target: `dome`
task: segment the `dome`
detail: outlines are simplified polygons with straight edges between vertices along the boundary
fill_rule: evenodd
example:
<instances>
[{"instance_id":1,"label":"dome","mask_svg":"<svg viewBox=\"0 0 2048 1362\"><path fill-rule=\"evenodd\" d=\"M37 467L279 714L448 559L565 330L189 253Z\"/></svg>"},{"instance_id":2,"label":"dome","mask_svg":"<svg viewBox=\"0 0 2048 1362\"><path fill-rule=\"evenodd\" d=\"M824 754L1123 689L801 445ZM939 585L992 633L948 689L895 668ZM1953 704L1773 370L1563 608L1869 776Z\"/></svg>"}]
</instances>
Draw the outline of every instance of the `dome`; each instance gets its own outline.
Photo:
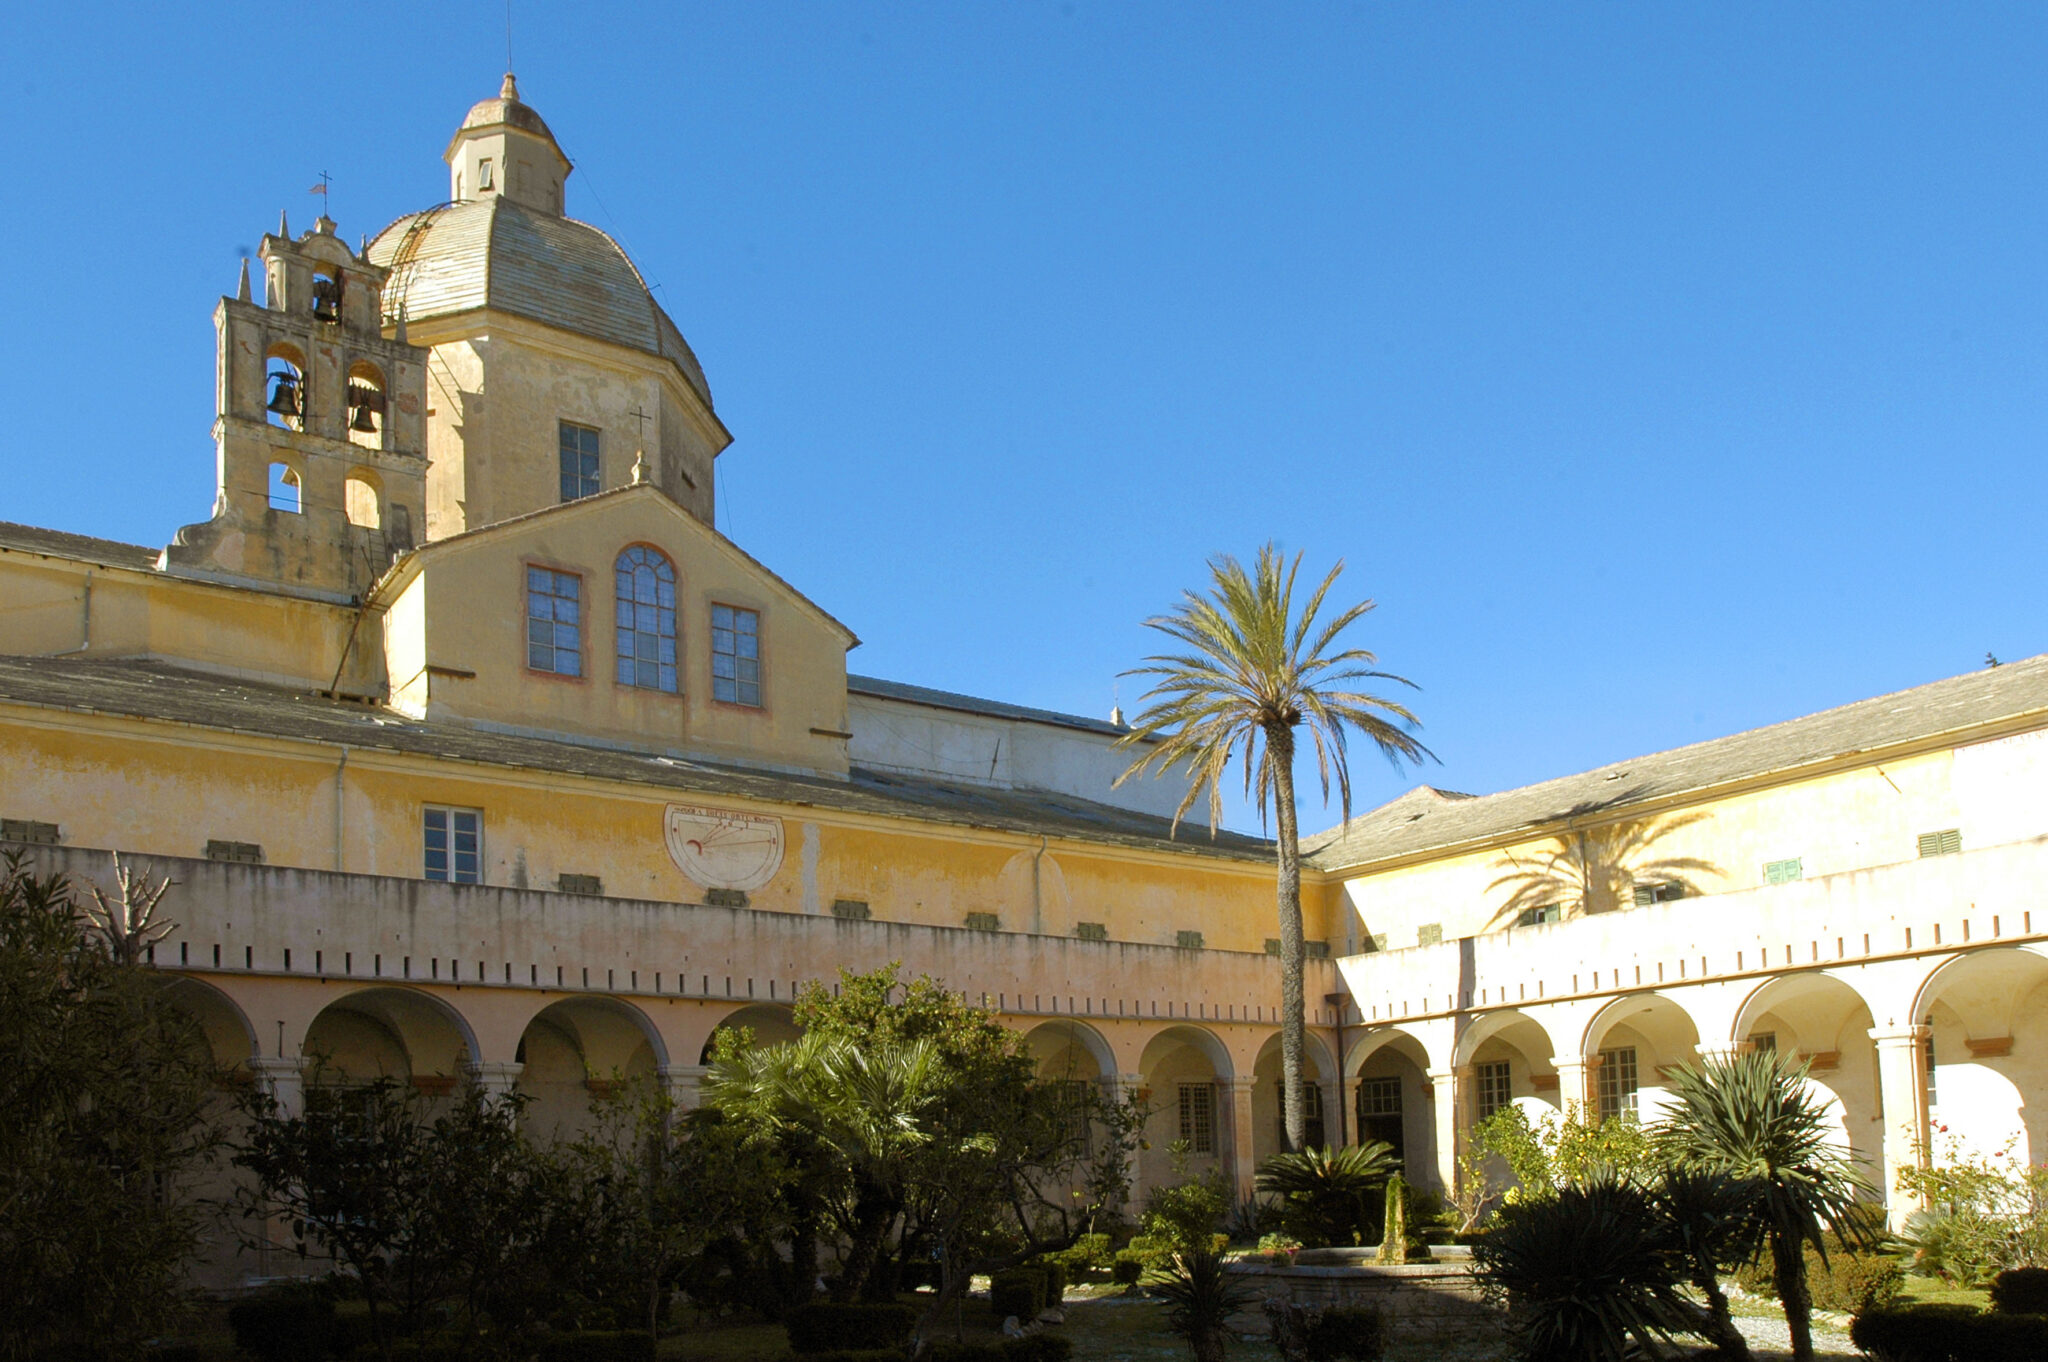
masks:
<instances>
[{"instance_id":1,"label":"dome","mask_svg":"<svg viewBox=\"0 0 2048 1362\"><path fill-rule=\"evenodd\" d=\"M637 269L617 242L595 226L520 205L506 197L494 196L449 204L400 218L382 231L366 249L371 262L391 272L383 295L386 318L402 315L413 322L489 308L583 336L658 356L674 363L708 406L712 400L701 367L677 327L654 299ZM476 105L471 120L487 109L493 119L502 117L493 99Z\"/></svg>"},{"instance_id":2,"label":"dome","mask_svg":"<svg viewBox=\"0 0 2048 1362\"><path fill-rule=\"evenodd\" d=\"M495 98L478 101L468 112L456 134L458 139L463 131L505 125L555 141L553 134L536 111L520 101L515 78L510 72L504 76L499 95Z\"/></svg>"}]
</instances>

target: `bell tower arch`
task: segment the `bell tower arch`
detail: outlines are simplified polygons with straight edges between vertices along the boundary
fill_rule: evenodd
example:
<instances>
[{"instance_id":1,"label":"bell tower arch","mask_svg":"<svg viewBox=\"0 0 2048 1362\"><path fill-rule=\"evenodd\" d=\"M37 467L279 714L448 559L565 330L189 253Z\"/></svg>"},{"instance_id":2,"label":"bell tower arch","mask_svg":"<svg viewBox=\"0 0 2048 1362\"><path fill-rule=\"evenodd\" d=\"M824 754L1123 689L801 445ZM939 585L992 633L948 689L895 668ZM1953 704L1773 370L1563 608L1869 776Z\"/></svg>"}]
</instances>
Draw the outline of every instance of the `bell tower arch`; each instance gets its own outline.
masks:
<instances>
[{"instance_id":1,"label":"bell tower arch","mask_svg":"<svg viewBox=\"0 0 2048 1362\"><path fill-rule=\"evenodd\" d=\"M293 238L285 221L261 242L264 302L253 301L246 261L235 298L222 298L214 311L217 336L217 493L211 520L182 528L162 556L165 571L294 586L343 599L361 595L413 541L413 528L424 507L427 460L424 413L426 351L382 332L382 295L388 272L350 249L323 215L309 232Z\"/></svg>"}]
</instances>

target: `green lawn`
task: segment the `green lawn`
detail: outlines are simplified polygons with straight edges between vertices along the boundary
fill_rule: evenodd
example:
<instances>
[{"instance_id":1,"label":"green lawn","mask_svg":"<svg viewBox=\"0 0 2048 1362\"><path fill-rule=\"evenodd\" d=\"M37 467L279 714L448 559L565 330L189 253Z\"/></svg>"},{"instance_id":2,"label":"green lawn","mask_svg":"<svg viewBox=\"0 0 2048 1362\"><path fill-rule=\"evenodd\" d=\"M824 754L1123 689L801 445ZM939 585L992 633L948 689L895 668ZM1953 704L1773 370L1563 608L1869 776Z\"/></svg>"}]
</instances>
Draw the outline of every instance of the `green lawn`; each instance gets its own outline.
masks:
<instances>
[{"instance_id":1,"label":"green lawn","mask_svg":"<svg viewBox=\"0 0 2048 1362\"><path fill-rule=\"evenodd\" d=\"M1989 1294L1987 1290L1955 1287L1939 1279L1909 1274L1905 1280L1904 1300L1914 1303L1968 1304L1982 1309L1989 1307Z\"/></svg>"}]
</instances>

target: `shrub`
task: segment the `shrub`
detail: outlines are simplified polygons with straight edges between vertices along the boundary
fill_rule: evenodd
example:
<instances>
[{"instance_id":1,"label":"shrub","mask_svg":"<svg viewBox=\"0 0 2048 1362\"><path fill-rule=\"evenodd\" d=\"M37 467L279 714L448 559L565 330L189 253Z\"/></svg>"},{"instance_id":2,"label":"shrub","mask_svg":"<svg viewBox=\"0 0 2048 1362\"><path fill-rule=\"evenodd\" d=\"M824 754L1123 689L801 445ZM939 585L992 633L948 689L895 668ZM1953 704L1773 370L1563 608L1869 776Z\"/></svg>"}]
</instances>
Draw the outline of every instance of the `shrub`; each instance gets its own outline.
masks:
<instances>
[{"instance_id":1,"label":"shrub","mask_svg":"<svg viewBox=\"0 0 2048 1362\"><path fill-rule=\"evenodd\" d=\"M1963 1305L1918 1305L1872 1312L1855 1320L1850 1330L1853 1343L1879 1362L2037 1362L2048 1353L2048 1315L1983 1313Z\"/></svg>"},{"instance_id":2,"label":"shrub","mask_svg":"<svg viewBox=\"0 0 2048 1362\"><path fill-rule=\"evenodd\" d=\"M642 1362L652 1354L651 1340L646 1331L585 1331L561 1335L548 1339L539 1349L540 1362Z\"/></svg>"},{"instance_id":3,"label":"shrub","mask_svg":"<svg viewBox=\"0 0 2048 1362\"><path fill-rule=\"evenodd\" d=\"M1179 1255L1170 1271L1153 1284L1153 1292L1167 1304L1166 1322L1170 1331L1187 1341L1195 1362L1222 1362L1227 1339L1224 1321L1253 1303L1254 1293L1243 1279L1229 1272L1218 1254L1197 1250Z\"/></svg>"},{"instance_id":4,"label":"shrub","mask_svg":"<svg viewBox=\"0 0 2048 1362\"><path fill-rule=\"evenodd\" d=\"M146 1362L205 1362L206 1356L205 1350L199 1344L183 1342L159 1342L145 1347L142 1355Z\"/></svg>"},{"instance_id":5,"label":"shrub","mask_svg":"<svg viewBox=\"0 0 2048 1362\"><path fill-rule=\"evenodd\" d=\"M1068 1279L1066 1265L1057 1261L1048 1261L1035 1265L1034 1270L1040 1272L1044 1279L1043 1301L1046 1306L1058 1307L1063 1298Z\"/></svg>"},{"instance_id":6,"label":"shrub","mask_svg":"<svg viewBox=\"0 0 2048 1362\"><path fill-rule=\"evenodd\" d=\"M1308 1327L1304 1342L1307 1362L1377 1362L1386 1347L1386 1331L1383 1315L1376 1308L1334 1307L1322 1312L1321 1317Z\"/></svg>"},{"instance_id":7,"label":"shrub","mask_svg":"<svg viewBox=\"0 0 2048 1362\"><path fill-rule=\"evenodd\" d=\"M2048 1314L2048 1268L2024 1267L2002 1271L1993 1281L1990 1288L1991 1309L1996 1312L2012 1314Z\"/></svg>"},{"instance_id":8,"label":"shrub","mask_svg":"<svg viewBox=\"0 0 2048 1362\"><path fill-rule=\"evenodd\" d=\"M1118 1254L1111 1265L1111 1278L1115 1284L1127 1286L1137 1285L1144 1274L1146 1266L1142 1257L1127 1250Z\"/></svg>"},{"instance_id":9,"label":"shrub","mask_svg":"<svg viewBox=\"0 0 2048 1362\"><path fill-rule=\"evenodd\" d=\"M333 1356L339 1351L334 1302L317 1289L288 1286L235 1303L227 1314L239 1350L265 1362L296 1362L300 1359Z\"/></svg>"},{"instance_id":10,"label":"shrub","mask_svg":"<svg viewBox=\"0 0 2048 1362\"><path fill-rule=\"evenodd\" d=\"M1805 1250L1806 1273L1812 1307L1854 1315L1887 1308L1896 1302L1903 1289L1904 1273L1897 1260L1888 1255L1859 1253L1832 1248L1824 1267L1819 1254L1809 1245Z\"/></svg>"},{"instance_id":11,"label":"shrub","mask_svg":"<svg viewBox=\"0 0 2048 1362\"><path fill-rule=\"evenodd\" d=\"M1021 1322L1029 1322L1045 1307L1046 1281L1043 1273L1028 1269L1014 1269L994 1275L991 1282L990 1301L992 1313L999 1317L1015 1317Z\"/></svg>"},{"instance_id":12,"label":"shrub","mask_svg":"<svg viewBox=\"0 0 2048 1362\"><path fill-rule=\"evenodd\" d=\"M1088 1277L1108 1273L1115 1258L1110 1235L1102 1233L1081 1235L1071 1247L1052 1257L1064 1265L1069 1281L1078 1281Z\"/></svg>"},{"instance_id":13,"label":"shrub","mask_svg":"<svg viewBox=\"0 0 2048 1362\"><path fill-rule=\"evenodd\" d=\"M1336 1148L1311 1148L1273 1156L1257 1167L1256 1189L1275 1197L1274 1213L1282 1229L1311 1247L1358 1245L1370 1232L1382 1189L1400 1166L1390 1146L1377 1141L1361 1145Z\"/></svg>"},{"instance_id":14,"label":"shrub","mask_svg":"<svg viewBox=\"0 0 2048 1362\"><path fill-rule=\"evenodd\" d=\"M923 1356L923 1362L1068 1362L1072 1349L1071 1341L1060 1335L1042 1332L996 1343L966 1343L950 1340L932 1340Z\"/></svg>"},{"instance_id":15,"label":"shrub","mask_svg":"<svg viewBox=\"0 0 2048 1362\"><path fill-rule=\"evenodd\" d=\"M805 1355L805 1362L903 1362L904 1352L900 1347L880 1349L850 1349ZM936 1344L928 1356L936 1356Z\"/></svg>"},{"instance_id":16,"label":"shrub","mask_svg":"<svg viewBox=\"0 0 2048 1362\"><path fill-rule=\"evenodd\" d=\"M914 1307L894 1304L858 1304L814 1303L791 1310L784 1323L792 1352L805 1356L830 1352L899 1348L908 1339L919 1313Z\"/></svg>"}]
</instances>

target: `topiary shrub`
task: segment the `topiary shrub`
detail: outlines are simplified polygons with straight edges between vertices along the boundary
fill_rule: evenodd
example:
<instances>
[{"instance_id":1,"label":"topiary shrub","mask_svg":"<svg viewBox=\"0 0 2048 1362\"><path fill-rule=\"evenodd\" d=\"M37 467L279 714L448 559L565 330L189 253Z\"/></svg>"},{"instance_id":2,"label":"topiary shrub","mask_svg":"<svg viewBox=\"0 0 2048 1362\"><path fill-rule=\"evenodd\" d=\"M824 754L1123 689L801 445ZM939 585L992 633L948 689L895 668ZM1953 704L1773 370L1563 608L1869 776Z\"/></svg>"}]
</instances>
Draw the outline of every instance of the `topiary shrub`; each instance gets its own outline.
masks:
<instances>
[{"instance_id":1,"label":"topiary shrub","mask_svg":"<svg viewBox=\"0 0 2048 1362\"><path fill-rule=\"evenodd\" d=\"M1928 1304L1872 1312L1852 1322L1851 1337L1856 1346L1878 1362L2037 1362L2048 1353L2048 1315L1984 1313L1968 1306Z\"/></svg>"},{"instance_id":2,"label":"topiary shrub","mask_svg":"<svg viewBox=\"0 0 2048 1362\"><path fill-rule=\"evenodd\" d=\"M793 1352L801 1356L834 1352L900 1348L908 1339L920 1313L914 1307L895 1304L813 1303L791 1310L783 1323Z\"/></svg>"},{"instance_id":3,"label":"topiary shrub","mask_svg":"<svg viewBox=\"0 0 2048 1362\"><path fill-rule=\"evenodd\" d=\"M334 1301L316 1288L295 1286L276 1289L233 1304L227 1314L239 1350L263 1362L288 1362L336 1355L338 1338Z\"/></svg>"},{"instance_id":4,"label":"topiary shrub","mask_svg":"<svg viewBox=\"0 0 2048 1362\"><path fill-rule=\"evenodd\" d=\"M1818 1253L1809 1245L1804 1253L1811 1304L1814 1308L1856 1315L1891 1307L1903 1292L1905 1274L1897 1260L1887 1255L1856 1253L1838 1249L1831 1251L1824 1266Z\"/></svg>"},{"instance_id":5,"label":"topiary shrub","mask_svg":"<svg viewBox=\"0 0 2048 1362\"><path fill-rule=\"evenodd\" d=\"M1385 1321L1380 1311L1370 1308L1334 1307L1324 1311L1306 1330L1304 1349L1307 1362L1379 1362L1387 1343Z\"/></svg>"},{"instance_id":6,"label":"topiary shrub","mask_svg":"<svg viewBox=\"0 0 2048 1362\"><path fill-rule=\"evenodd\" d=\"M2048 1267L2022 1267L2000 1272L1990 1286L1990 1308L1995 1312L2010 1314L2031 1314L2048 1315Z\"/></svg>"},{"instance_id":7,"label":"topiary shrub","mask_svg":"<svg viewBox=\"0 0 2048 1362\"><path fill-rule=\"evenodd\" d=\"M1013 1269L995 1275L991 1280L990 1303L992 1313L999 1317L1015 1317L1021 1322L1027 1322L1035 1318L1045 1305L1046 1281L1044 1273L1030 1269Z\"/></svg>"},{"instance_id":8,"label":"topiary shrub","mask_svg":"<svg viewBox=\"0 0 2048 1362\"><path fill-rule=\"evenodd\" d=\"M1111 1265L1111 1279L1116 1284L1126 1286L1136 1285L1145 1273L1145 1263L1142 1257L1127 1250L1118 1254Z\"/></svg>"},{"instance_id":9,"label":"topiary shrub","mask_svg":"<svg viewBox=\"0 0 2048 1362\"><path fill-rule=\"evenodd\" d=\"M653 1342L645 1331L622 1330L618 1331L584 1331L558 1335L545 1341L538 1351L540 1362L645 1362L653 1353Z\"/></svg>"},{"instance_id":10,"label":"topiary shrub","mask_svg":"<svg viewBox=\"0 0 2048 1362\"><path fill-rule=\"evenodd\" d=\"M1068 1277L1065 1265L1057 1260L1047 1260L1034 1265L1032 1269L1042 1273L1045 1282L1043 1298L1046 1306L1057 1307L1063 1299Z\"/></svg>"}]
</instances>

